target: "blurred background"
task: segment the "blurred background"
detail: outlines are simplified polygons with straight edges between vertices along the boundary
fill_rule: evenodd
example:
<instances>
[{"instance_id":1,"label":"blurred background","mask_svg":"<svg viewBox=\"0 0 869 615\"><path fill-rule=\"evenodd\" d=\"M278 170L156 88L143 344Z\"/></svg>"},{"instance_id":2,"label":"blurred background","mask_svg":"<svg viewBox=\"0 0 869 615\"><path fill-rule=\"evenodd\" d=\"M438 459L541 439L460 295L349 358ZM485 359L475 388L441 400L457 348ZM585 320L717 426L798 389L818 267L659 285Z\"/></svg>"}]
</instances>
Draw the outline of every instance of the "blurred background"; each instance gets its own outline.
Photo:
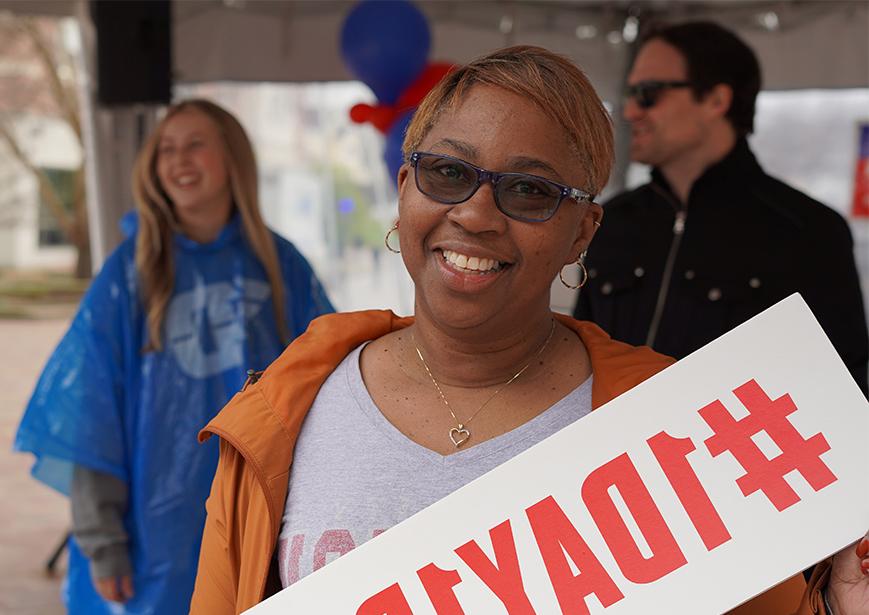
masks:
<instances>
[{"instance_id":1,"label":"blurred background","mask_svg":"<svg viewBox=\"0 0 869 615\"><path fill-rule=\"evenodd\" d=\"M0 614L61 613L58 589L64 565L61 557L52 577L45 566L68 526L68 502L28 477L30 456L10 454L12 436L38 373L65 328L89 279L123 236L118 222L133 207L129 178L135 154L168 101L195 96L211 98L236 114L253 140L259 161L261 200L267 224L295 243L314 267L338 310L389 307L402 315L412 312L413 290L399 257L386 252L382 240L396 214L395 180L384 160L385 135L369 124L355 124L348 113L353 104L377 102L370 88L353 78L341 57L340 31L353 2L325 0L153 0L149 2L98 0L0 0L0 494ZM869 157L869 2L862 0L692 1L508 0L441 0L414 3L426 15L431 33L430 62L461 63L506 44L538 44L568 56L584 68L615 117L619 155L615 173L604 195L646 181L648 169L625 163L628 134L620 118L620 95L639 30L653 20L713 19L738 32L758 52L764 76L752 146L767 171L842 213L851 224L864 295L869 305L869 203L857 198L862 156ZM576 297L556 284L552 306L568 313Z\"/></svg>"}]
</instances>

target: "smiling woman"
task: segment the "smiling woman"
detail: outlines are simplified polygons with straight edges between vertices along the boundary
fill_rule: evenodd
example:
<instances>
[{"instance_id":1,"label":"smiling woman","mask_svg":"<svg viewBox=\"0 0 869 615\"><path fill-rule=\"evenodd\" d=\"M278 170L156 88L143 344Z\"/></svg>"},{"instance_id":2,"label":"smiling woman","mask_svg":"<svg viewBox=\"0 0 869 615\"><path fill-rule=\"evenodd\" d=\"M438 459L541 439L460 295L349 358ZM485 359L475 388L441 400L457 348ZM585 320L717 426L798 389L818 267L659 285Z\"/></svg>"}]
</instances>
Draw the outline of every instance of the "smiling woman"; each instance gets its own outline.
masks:
<instances>
[{"instance_id":1,"label":"smiling woman","mask_svg":"<svg viewBox=\"0 0 869 615\"><path fill-rule=\"evenodd\" d=\"M176 218L185 235L201 243L212 241L229 219L232 209L232 197L227 175L227 164L218 126L204 113L191 105L179 111L166 121L161 132L157 152L157 176L168 197L172 201Z\"/></svg>"},{"instance_id":2,"label":"smiling woman","mask_svg":"<svg viewBox=\"0 0 869 615\"><path fill-rule=\"evenodd\" d=\"M245 382L247 370L263 370L313 318L332 309L309 265L290 243L271 232L260 219L254 153L243 129L233 116L207 100L192 100L172 106L139 153L133 180L138 216L135 232L116 250L94 280L70 328L44 370L19 429L15 446L38 456L33 475L70 496L73 523L66 605L72 615L185 613L192 592L204 514L203 506L217 461L217 446L198 447L195 434Z\"/></svg>"},{"instance_id":3,"label":"smiling woman","mask_svg":"<svg viewBox=\"0 0 869 615\"><path fill-rule=\"evenodd\" d=\"M566 59L541 48L522 46L497 51L449 74L424 100L409 125L403 148L405 161L398 174L401 257L415 284L415 317L403 319L383 310L323 317L212 421L200 437L220 436L221 456L210 499L191 614L239 613L443 497L575 421L669 365L671 360L650 350L613 342L596 326L551 313L549 287L564 266L579 264L601 221L602 211L593 198L606 182L613 159L610 119L582 71ZM786 615L797 606L765 603L743 613Z\"/></svg>"},{"instance_id":4,"label":"smiling woman","mask_svg":"<svg viewBox=\"0 0 869 615\"><path fill-rule=\"evenodd\" d=\"M529 99L500 87L481 84L469 90L464 100L442 113L418 147L432 152L413 166L407 165L399 172L399 205L402 256L416 287L416 312L422 345L436 343L426 338L436 329L470 329L487 346L509 331L515 336L505 353L503 370L518 362L545 336L552 318L549 309L549 285L562 267L576 260L588 244L595 228L591 221L600 219L600 208L588 200L591 190L567 187L588 185L588 174L562 128ZM440 176L475 174L475 180L453 181L479 187L451 199L451 189L441 180L436 184L429 179L434 173L425 161L446 154L439 161ZM460 265L476 258L499 262L500 267L483 272ZM499 174L479 170L457 157L462 156L487 169L498 169ZM480 351L502 350L497 343ZM445 260L445 252L459 255ZM412 162L419 153L409 154ZM446 360L457 369L466 369ZM433 319L431 329L426 320Z\"/></svg>"}]
</instances>

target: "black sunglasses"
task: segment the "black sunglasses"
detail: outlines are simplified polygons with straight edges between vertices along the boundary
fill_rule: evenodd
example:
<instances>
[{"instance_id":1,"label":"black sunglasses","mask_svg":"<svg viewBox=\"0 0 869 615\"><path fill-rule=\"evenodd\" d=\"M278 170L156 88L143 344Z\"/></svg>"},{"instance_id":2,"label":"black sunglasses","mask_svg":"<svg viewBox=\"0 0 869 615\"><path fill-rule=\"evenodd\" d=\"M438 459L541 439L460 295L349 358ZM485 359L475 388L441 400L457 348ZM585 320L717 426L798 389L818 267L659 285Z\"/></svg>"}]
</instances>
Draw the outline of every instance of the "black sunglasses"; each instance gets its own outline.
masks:
<instances>
[{"instance_id":1,"label":"black sunglasses","mask_svg":"<svg viewBox=\"0 0 869 615\"><path fill-rule=\"evenodd\" d=\"M654 107L657 103L662 93L668 89L688 87L693 85L687 81L666 81L648 80L629 85L625 89L625 96L629 98L633 98L638 106L643 109L648 109Z\"/></svg>"},{"instance_id":2,"label":"black sunglasses","mask_svg":"<svg viewBox=\"0 0 869 615\"><path fill-rule=\"evenodd\" d=\"M512 219L529 222L543 222L553 217L565 197L578 201L593 201L594 195L579 189L563 185L535 175L520 173L501 173L485 170L460 159L447 155L415 151L410 156L410 164L415 170L415 183L420 192L440 203L451 205L462 203L470 199L484 182L488 181L492 183L495 204L499 211Z\"/></svg>"}]
</instances>

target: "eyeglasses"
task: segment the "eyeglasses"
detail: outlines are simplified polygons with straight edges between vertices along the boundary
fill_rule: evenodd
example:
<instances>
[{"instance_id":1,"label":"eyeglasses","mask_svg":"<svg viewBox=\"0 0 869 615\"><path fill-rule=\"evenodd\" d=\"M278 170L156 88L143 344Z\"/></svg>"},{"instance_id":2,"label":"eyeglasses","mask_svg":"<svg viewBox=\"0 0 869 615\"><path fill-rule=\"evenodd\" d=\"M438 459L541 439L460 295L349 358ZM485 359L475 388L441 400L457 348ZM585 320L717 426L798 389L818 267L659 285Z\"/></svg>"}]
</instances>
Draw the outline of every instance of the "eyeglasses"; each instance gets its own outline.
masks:
<instances>
[{"instance_id":1,"label":"eyeglasses","mask_svg":"<svg viewBox=\"0 0 869 615\"><path fill-rule=\"evenodd\" d=\"M629 98L633 98L638 106L643 109L648 109L654 107L657 103L662 93L668 89L687 87L692 87L691 83L687 81L666 81L648 80L629 85L625 89L625 96Z\"/></svg>"},{"instance_id":2,"label":"eyeglasses","mask_svg":"<svg viewBox=\"0 0 869 615\"><path fill-rule=\"evenodd\" d=\"M535 175L520 173L501 173L485 170L460 159L447 155L416 151L410 155L410 164L415 170L415 183L420 192L440 203L451 205L462 203L470 199L484 182L488 181L492 184L495 204L498 210L512 219L529 222L543 222L552 218L565 197L580 201L593 201L594 195L579 189L563 185Z\"/></svg>"}]
</instances>

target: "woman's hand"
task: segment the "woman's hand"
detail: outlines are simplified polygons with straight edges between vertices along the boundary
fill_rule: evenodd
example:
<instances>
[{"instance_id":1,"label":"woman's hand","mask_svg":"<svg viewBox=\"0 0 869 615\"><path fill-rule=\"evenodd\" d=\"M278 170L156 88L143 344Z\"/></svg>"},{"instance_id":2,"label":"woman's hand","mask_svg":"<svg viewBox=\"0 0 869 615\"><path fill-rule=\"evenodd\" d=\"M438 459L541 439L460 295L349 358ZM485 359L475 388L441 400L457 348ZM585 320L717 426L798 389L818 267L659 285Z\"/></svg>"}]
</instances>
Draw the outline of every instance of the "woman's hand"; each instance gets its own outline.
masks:
<instances>
[{"instance_id":1,"label":"woman's hand","mask_svg":"<svg viewBox=\"0 0 869 615\"><path fill-rule=\"evenodd\" d=\"M106 577L93 580L97 591L102 598L108 601L115 602L125 602L133 597L134 593L131 575L125 575L118 577Z\"/></svg>"},{"instance_id":2,"label":"woman's hand","mask_svg":"<svg viewBox=\"0 0 869 615\"><path fill-rule=\"evenodd\" d=\"M834 615L863 615L869 613L869 533L861 540L836 554L833 558L831 574L826 590L827 599Z\"/></svg>"}]
</instances>

